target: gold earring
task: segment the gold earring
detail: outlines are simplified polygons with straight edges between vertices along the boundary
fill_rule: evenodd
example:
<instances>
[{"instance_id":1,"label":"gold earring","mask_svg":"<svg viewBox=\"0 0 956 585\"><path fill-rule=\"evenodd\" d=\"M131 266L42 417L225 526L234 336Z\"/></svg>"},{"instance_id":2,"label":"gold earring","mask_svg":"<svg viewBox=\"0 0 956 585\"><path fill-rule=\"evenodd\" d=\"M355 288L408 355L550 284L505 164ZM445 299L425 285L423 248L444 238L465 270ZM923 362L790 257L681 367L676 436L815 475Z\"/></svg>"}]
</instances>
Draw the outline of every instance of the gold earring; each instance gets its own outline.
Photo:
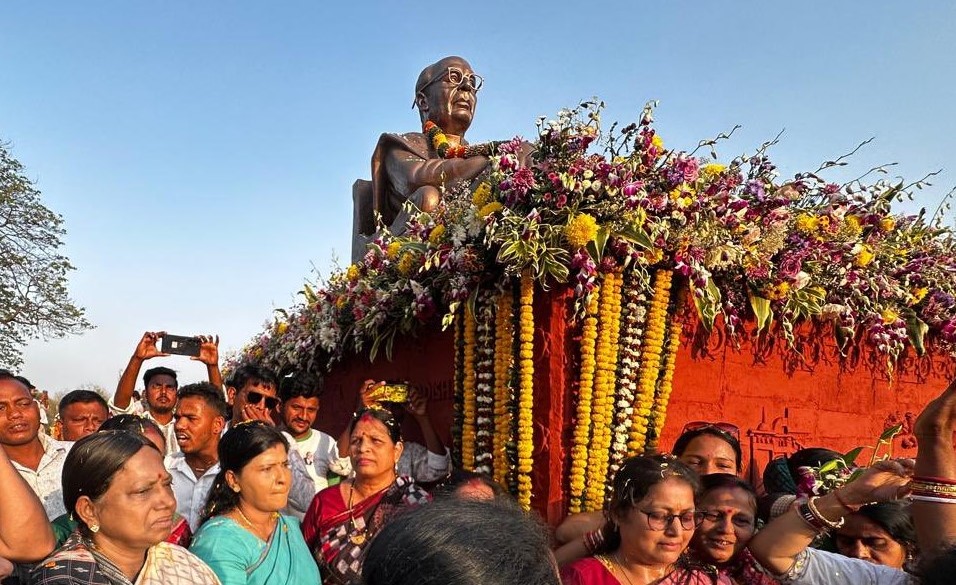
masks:
<instances>
[{"instance_id":1,"label":"gold earring","mask_svg":"<svg viewBox=\"0 0 956 585\"><path fill-rule=\"evenodd\" d=\"M92 533L96 533L100 530L100 526L97 524L91 524L89 528Z\"/></svg>"}]
</instances>

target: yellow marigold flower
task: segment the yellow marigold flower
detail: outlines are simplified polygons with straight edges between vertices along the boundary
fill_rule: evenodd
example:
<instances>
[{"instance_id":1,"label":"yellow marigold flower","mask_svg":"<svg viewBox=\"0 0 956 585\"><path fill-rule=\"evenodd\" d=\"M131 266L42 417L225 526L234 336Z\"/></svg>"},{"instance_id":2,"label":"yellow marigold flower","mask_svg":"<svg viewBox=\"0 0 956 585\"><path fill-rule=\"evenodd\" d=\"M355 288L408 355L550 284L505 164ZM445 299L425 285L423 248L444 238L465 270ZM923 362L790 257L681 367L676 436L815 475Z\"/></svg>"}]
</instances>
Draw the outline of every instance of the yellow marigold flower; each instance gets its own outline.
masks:
<instances>
[{"instance_id":1,"label":"yellow marigold flower","mask_svg":"<svg viewBox=\"0 0 956 585\"><path fill-rule=\"evenodd\" d=\"M443 235L445 231L444 225L439 224L430 232L428 240L431 244L436 245L440 242Z\"/></svg>"},{"instance_id":2,"label":"yellow marigold flower","mask_svg":"<svg viewBox=\"0 0 956 585\"><path fill-rule=\"evenodd\" d=\"M844 228L851 237L859 236L862 232L862 224L860 218L857 216L850 215L845 218Z\"/></svg>"},{"instance_id":3,"label":"yellow marigold flower","mask_svg":"<svg viewBox=\"0 0 956 585\"><path fill-rule=\"evenodd\" d=\"M720 174L726 169L725 165L717 163L711 163L704 166L701 170L701 174L704 179L711 179Z\"/></svg>"},{"instance_id":4,"label":"yellow marigold flower","mask_svg":"<svg viewBox=\"0 0 956 585\"><path fill-rule=\"evenodd\" d=\"M662 138L656 132L652 139L652 145L659 150L664 150L664 144Z\"/></svg>"},{"instance_id":5,"label":"yellow marigold flower","mask_svg":"<svg viewBox=\"0 0 956 585\"><path fill-rule=\"evenodd\" d=\"M597 220L592 216L582 212L574 217L564 231L565 238L571 247L575 249L583 247L596 238L598 231Z\"/></svg>"},{"instance_id":6,"label":"yellow marigold flower","mask_svg":"<svg viewBox=\"0 0 956 585\"><path fill-rule=\"evenodd\" d=\"M475 206L480 208L487 204L490 196L491 196L491 185L487 182L481 182L475 190L473 194L472 201Z\"/></svg>"},{"instance_id":7,"label":"yellow marigold flower","mask_svg":"<svg viewBox=\"0 0 956 585\"><path fill-rule=\"evenodd\" d=\"M655 264L663 260L664 255L662 250L656 247L648 252L645 252L644 256L648 264L651 265Z\"/></svg>"},{"instance_id":8,"label":"yellow marigold flower","mask_svg":"<svg viewBox=\"0 0 956 585\"><path fill-rule=\"evenodd\" d=\"M478 213L478 217L485 218L498 211L503 207L501 203L496 201L488 203L481 207Z\"/></svg>"},{"instance_id":9,"label":"yellow marigold flower","mask_svg":"<svg viewBox=\"0 0 956 585\"><path fill-rule=\"evenodd\" d=\"M276 332L278 335L282 335L287 331L288 327L288 323L286 322L278 322L276 328Z\"/></svg>"},{"instance_id":10,"label":"yellow marigold flower","mask_svg":"<svg viewBox=\"0 0 956 585\"><path fill-rule=\"evenodd\" d=\"M895 227L895 220L891 217L886 217L881 219L879 223L880 230L884 232L888 232L892 231Z\"/></svg>"},{"instance_id":11,"label":"yellow marigold flower","mask_svg":"<svg viewBox=\"0 0 956 585\"><path fill-rule=\"evenodd\" d=\"M892 309L887 308L881 312L881 317L884 324L888 324L895 323L899 318L899 314Z\"/></svg>"},{"instance_id":12,"label":"yellow marigold flower","mask_svg":"<svg viewBox=\"0 0 956 585\"><path fill-rule=\"evenodd\" d=\"M771 301L785 299L790 290L790 284L786 282L782 282L774 286L768 286L763 289L764 296Z\"/></svg>"},{"instance_id":13,"label":"yellow marigold flower","mask_svg":"<svg viewBox=\"0 0 956 585\"><path fill-rule=\"evenodd\" d=\"M346 275L349 281L354 281L358 279L360 274L359 266L353 264L348 267Z\"/></svg>"},{"instance_id":14,"label":"yellow marigold flower","mask_svg":"<svg viewBox=\"0 0 956 585\"><path fill-rule=\"evenodd\" d=\"M831 224L831 218L825 215L818 218L818 227L820 231L827 231Z\"/></svg>"},{"instance_id":15,"label":"yellow marigold flower","mask_svg":"<svg viewBox=\"0 0 956 585\"><path fill-rule=\"evenodd\" d=\"M816 217L810 214L804 213L799 215L798 215L795 221L795 226L798 231L808 234L814 232L818 226L818 221Z\"/></svg>"},{"instance_id":16,"label":"yellow marigold flower","mask_svg":"<svg viewBox=\"0 0 956 585\"><path fill-rule=\"evenodd\" d=\"M340 295L336 300L335 304L337 308L342 309L347 303L347 299L346 295Z\"/></svg>"},{"instance_id":17,"label":"yellow marigold flower","mask_svg":"<svg viewBox=\"0 0 956 585\"><path fill-rule=\"evenodd\" d=\"M683 183L671 191L669 195L671 200L679 202L693 196L696 192L691 186L686 183Z\"/></svg>"},{"instance_id":18,"label":"yellow marigold flower","mask_svg":"<svg viewBox=\"0 0 956 585\"><path fill-rule=\"evenodd\" d=\"M386 255L388 259L393 260L397 257L399 252L401 248L401 242L394 241L389 243L386 250Z\"/></svg>"},{"instance_id":19,"label":"yellow marigold flower","mask_svg":"<svg viewBox=\"0 0 956 585\"><path fill-rule=\"evenodd\" d=\"M415 254L409 251L404 253L399 260L397 267L398 272L403 276L407 276L410 275L415 267Z\"/></svg>"},{"instance_id":20,"label":"yellow marigold flower","mask_svg":"<svg viewBox=\"0 0 956 585\"><path fill-rule=\"evenodd\" d=\"M875 255L869 246L863 245L857 254L854 260L854 264L858 267L865 267L874 261Z\"/></svg>"},{"instance_id":21,"label":"yellow marigold flower","mask_svg":"<svg viewBox=\"0 0 956 585\"><path fill-rule=\"evenodd\" d=\"M913 304L919 303L928 293L928 288L924 287L914 289L911 293L914 299L912 303Z\"/></svg>"}]
</instances>

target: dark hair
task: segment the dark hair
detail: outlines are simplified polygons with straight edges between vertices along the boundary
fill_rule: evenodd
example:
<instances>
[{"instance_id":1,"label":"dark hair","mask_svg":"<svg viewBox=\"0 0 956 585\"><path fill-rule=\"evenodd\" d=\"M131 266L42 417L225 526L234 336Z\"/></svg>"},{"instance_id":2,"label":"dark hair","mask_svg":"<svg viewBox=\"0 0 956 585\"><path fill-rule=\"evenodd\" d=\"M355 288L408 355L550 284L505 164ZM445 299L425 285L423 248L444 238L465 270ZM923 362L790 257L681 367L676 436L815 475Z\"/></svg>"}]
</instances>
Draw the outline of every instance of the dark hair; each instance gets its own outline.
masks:
<instances>
[{"instance_id":1,"label":"dark hair","mask_svg":"<svg viewBox=\"0 0 956 585\"><path fill-rule=\"evenodd\" d=\"M933 554L924 556L920 561L916 571L916 575L919 579L920 585L951 585L953 580L953 575L956 574L956 543L949 543L942 548L938 550Z\"/></svg>"},{"instance_id":2,"label":"dark hair","mask_svg":"<svg viewBox=\"0 0 956 585\"><path fill-rule=\"evenodd\" d=\"M515 505L499 501L488 502L445 499L417 508L400 515L386 525L368 547L362 569L362 582L366 585L430 585L443 584L466 585L560 585L545 529L534 519Z\"/></svg>"},{"instance_id":3,"label":"dark hair","mask_svg":"<svg viewBox=\"0 0 956 585\"><path fill-rule=\"evenodd\" d=\"M853 514L862 516L875 523L889 534L891 538L915 555L917 544L916 533L908 502L890 501L871 504L862 507Z\"/></svg>"},{"instance_id":4,"label":"dark hair","mask_svg":"<svg viewBox=\"0 0 956 585\"><path fill-rule=\"evenodd\" d=\"M701 490L700 496L702 497L711 491L719 489L740 489L748 493L753 501L755 514L757 510L757 501L758 495L754 487L748 482L733 474L721 473L700 476Z\"/></svg>"},{"instance_id":5,"label":"dark hair","mask_svg":"<svg viewBox=\"0 0 956 585\"><path fill-rule=\"evenodd\" d=\"M70 450L65 459L62 472L62 487L63 499L67 512L77 520L84 531L89 530L76 511L76 505L79 498L84 495L96 502L109 488L114 477L123 467L127 461L145 447L160 452L150 441L138 433L125 431L98 431L77 441Z\"/></svg>"},{"instance_id":6,"label":"dark hair","mask_svg":"<svg viewBox=\"0 0 956 585\"><path fill-rule=\"evenodd\" d=\"M672 449L673 454L678 457L682 456L693 440L702 436L706 435L715 437L724 441L731 447L735 454L735 461L738 473L742 471L742 450L739 440L729 433L720 429L715 426L707 426L683 432L675 442Z\"/></svg>"},{"instance_id":7,"label":"dark hair","mask_svg":"<svg viewBox=\"0 0 956 585\"><path fill-rule=\"evenodd\" d=\"M208 382L199 382L182 386L177 393L177 400L180 401L189 397L196 397L202 399L219 417L228 418L229 414L229 409L227 404L220 389L214 385Z\"/></svg>"},{"instance_id":8,"label":"dark hair","mask_svg":"<svg viewBox=\"0 0 956 585\"><path fill-rule=\"evenodd\" d=\"M61 417L67 407L73 404L82 403L87 404L96 402L109 412L108 404L104 398L94 391L82 389L78 389L67 393L61 399L58 405L58 412Z\"/></svg>"},{"instance_id":9,"label":"dark hair","mask_svg":"<svg viewBox=\"0 0 956 585\"><path fill-rule=\"evenodd\" d=\"M311 398L318 398L322 391L322 379L307 372L297 372L283 377L279 380L278 389L278 394L280 399L284 402L298 397Z\"/></svg>"},{"instance_id":10,"label":"dark hair","mask_svg":"<svg viewBox=\"0 0 956 585\"><path fill-rule=\"evenodd\" d=\"M14 380L22 385L24 385L29 392L30 386L28 380L25 384L24 380L26 379L21 376L14 375L11 371L4 369L0 369L0 380Z\"/></svg>"},{"instance_id":11,"label":"dark hair","mask_svg":"<svg viewBox=\"0 0 956 585\"><path fill-rule=\"evenodd\" d=\"M148 418L130 414L119 414L106 419L100 427L99 431L127 431L142 435L145 435L147 427L153 430L166 440L163 432L156 422Z\"/></svg>"},{"instance_id":12,"label":"dark hair","mask_svg":"<svg viewBox=\"0 0 956 585\"><path fill-rule=\"evenodd\" d=\"M25 377L21 375L14 375L12 377L27 387L27 389L31 391L35 389L35 386Z\"/></svg>"},{"instance_id":13,"label":"dark hair","mask_svg":"<svg viewBox=\"0 0 956 585\"><path fill-rule=\"evenodd\" d=\"M225 478L228 471L238 474L254 458L276 445L283 445L288 452L289 445L283 434L270 425L261 421L249 421L232 426L221 438L218 445L218 454L220 469L207 498L200 520L200 524L214 516L224 514L236 508L239 502L239 495L228 486Z\"/></svg>"},{"instance_id":14,"label":"dark hair","mask_svg":"<svg viewBox=\"0 0 956 585\"><path fill-rule=\"evenodd\" d=\"M277 380L276 376L272 371L254 364L246 364L236 369L225 382L227 386L234 388L238 391L245 387L249 383L255 384L277 386Z\"/></svg>"},{"instance_id":15,"label":"dark hair","mask_svg":"<svg viewBox=\"0 0 956 585\"><path fill-rule=\"evenodd\" d=\"M611 496L606 508L609 526L605 527L605 542L600 552L609 552L617 549L621 542L619 529L613 519L617 517L622 517L646 497L652 487L674 477L690 485L696 501L701 486L698 474L686 464L670 455L654 455L652 456L637 456L626 459L614 476Z\"/></svg>"},{"instance_id":16,"label":"dark hair","mask_svg":"<svg viewBox=\"0 0 956 585\"><path fill-rule=\"evenodd\" d=\"M146 371L143 376L144 386L148 388L151 379L158 375L166 375L171 376L176 384L178 385L177 372L167 367L159 367L151 368Z\"/></svg>"},{"instance_id":17,"label":"dark hair","mask_svg":"<svg viewBox=\"0 0 956 585\"><path fill-rule=\"evenodd\" d=\"M459 488L475 483L488 487L492 492L495 498L503 497L507 497L508 493L504 488L485 473L481 473L459 469L454 469L449 476L438 485L432 492L433 497L453 497Z\"/></svg>"},{"instance_id":18,"label":"dark hair","mask_svg":"<svg viewBox=\"0 0 956 585\"><path fill-rule=\"evenodd\" d=\"M828 462L836 459L842 456L839 452L829 449L823 448L805 448L797 451L786 458L787 467L791 475L795 482L799 483L799 468L804 467L818 467Z\"/></svg>"},{"instance_id":19,"label":"dark hair","mask_svg":"<svg viewBox=\"0 0 956 585\"><path fill-rule=\"evenodd\" d=\"M363 418L370 417L384 425L388 432L390 439L395 443L401 441L401 430L400 425L392 413L386 409L375 407L365 408L358 411L353 417L349 425L349 435L351 435L359 421Z\"/></svg>"}]
</instances>

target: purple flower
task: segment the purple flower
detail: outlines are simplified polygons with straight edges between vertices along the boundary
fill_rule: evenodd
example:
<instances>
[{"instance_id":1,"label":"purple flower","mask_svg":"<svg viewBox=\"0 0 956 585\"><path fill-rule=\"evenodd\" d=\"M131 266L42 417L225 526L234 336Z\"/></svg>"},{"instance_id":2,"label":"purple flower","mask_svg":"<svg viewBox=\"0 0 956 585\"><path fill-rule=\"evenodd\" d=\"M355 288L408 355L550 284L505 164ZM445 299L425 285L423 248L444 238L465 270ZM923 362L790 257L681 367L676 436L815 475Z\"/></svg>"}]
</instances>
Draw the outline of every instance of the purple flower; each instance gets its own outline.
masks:
<instances>
[{"instance_id":1,"label":"purple flower","mask_svg":"<svg viewBox=\"0 0 956 585\"><path fill-rule=\"evenodd\" d=\"M783 278L792 282L796 277L802 268L802 259L797 255L788 255L779 263L778 274Z\"/></svg>"}]
</instances>

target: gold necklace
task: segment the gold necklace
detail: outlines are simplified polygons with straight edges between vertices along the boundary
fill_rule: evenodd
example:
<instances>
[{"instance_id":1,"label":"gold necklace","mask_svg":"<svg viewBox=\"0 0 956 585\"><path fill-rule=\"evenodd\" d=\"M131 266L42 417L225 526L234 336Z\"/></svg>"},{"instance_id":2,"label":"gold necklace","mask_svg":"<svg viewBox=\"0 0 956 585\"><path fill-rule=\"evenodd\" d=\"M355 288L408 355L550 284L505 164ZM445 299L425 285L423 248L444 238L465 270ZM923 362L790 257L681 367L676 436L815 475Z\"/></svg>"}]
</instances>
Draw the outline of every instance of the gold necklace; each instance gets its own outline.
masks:
<instances>
[{"instance_id":1,"label":"gold necklace","mask_svg":"<svg viewBox=\"0 0 956 585\"><path fill-rule=\"evenodd\" d=\"M619 568L620 572L624 577L628 585L633 585L626 568L620 557L621 556L620 549L614 554L614 559Z\"/></svg>"},{"instance_id":2,"label":"gold necklace","mask_svg":"<svg viewBox=\"0 0 956 585\"><path fill-rule=\"evenodd\" d=\"M363 545L367 541L366 530L367 527L363 527L360 531L356 529L353 511L353 497L355 480L353 479L349 486L349 491L348 508L350 528L349 531L349 539L354 545L359 546Z\"/></svg>"},{"instance_id":3,"label":"gold necklace","mask_svg":"<svg viewBox=\"0 0 956 585\"><path fill-rule=\"evenodd\" d=\"M237 511L242 521L244 521L254 534L259 536L263 533L260 532L261 528L252 523L246 516L242 511L240 507L236 506L235 510ZM279 516L278 512L273 512L270 516L270 523L276 521ZM268 535L272 533L272 529L267 530L267 537L263 540L268 540Z\"/></svg>"}]
</instances>

